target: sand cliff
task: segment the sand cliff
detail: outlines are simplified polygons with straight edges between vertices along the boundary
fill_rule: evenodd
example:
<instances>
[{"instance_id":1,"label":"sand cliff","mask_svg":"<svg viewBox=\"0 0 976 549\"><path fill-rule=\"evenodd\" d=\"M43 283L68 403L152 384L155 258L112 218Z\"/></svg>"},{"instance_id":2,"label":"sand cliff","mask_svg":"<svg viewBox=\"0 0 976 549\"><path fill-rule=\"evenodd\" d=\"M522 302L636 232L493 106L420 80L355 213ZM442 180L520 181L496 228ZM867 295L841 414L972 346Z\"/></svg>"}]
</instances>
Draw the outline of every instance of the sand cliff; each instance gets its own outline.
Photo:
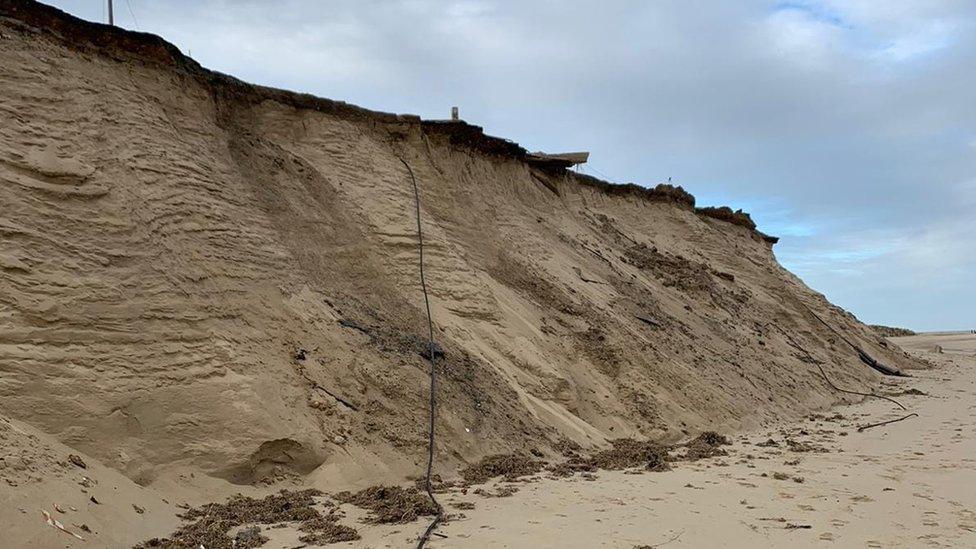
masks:
<instances>
[{"instance_id":1,"label":"sand cliff","mask_svg":"<svg viewBox=\"0 0 976 549\"><path fill-rule=\"evenodd\" d=\"M880 377L810 311L884 363L906 369L918 364L778 265L768 238L739 213L694 209L694 199L679 189L618 186L526 163L522 147L461 124L440 124L252 85L203 69L157 37L86 23L33 3L2 0L0 9L0 414L29 424L147 487L172 468L188 469L239 485L303 475L324 486L417 472L424 455L427 381L412 188L405 161L420 183L429 283L438 343L442 347L438 469L449 476L455 466L493 452L518 449L549 455L568 440L588 447L625 435L675 440L705 428L734 429L802 415L837 401L815 367L821 365L839 384L862 385Z\"/></svg>"}]
</instances>

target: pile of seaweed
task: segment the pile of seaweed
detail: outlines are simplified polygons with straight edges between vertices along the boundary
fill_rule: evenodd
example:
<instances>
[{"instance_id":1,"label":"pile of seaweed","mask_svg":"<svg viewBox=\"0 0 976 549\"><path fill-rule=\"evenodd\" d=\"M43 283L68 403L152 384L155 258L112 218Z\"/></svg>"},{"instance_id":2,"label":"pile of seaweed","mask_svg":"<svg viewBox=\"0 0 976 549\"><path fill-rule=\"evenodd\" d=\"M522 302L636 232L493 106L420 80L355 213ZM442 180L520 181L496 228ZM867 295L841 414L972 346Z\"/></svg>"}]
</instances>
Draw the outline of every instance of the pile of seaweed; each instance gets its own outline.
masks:
<instances>
[{"instance_id":1,"label":"pile of seaweed","mask_svg":"<svg viewBox=\"0 0 976 549\"><path fill-rule=\"evenodd\" d=\"M299 539L302 543L325 544L360 539L357 530L337 522L343 516L334 505L326 503L327 509L326 514L314 507L318 502L314 498L323 494L319 490L308 489L300 491L282 491L259 500L241 495L234 496L224 504L213 503L190 509L179 517L188 523L176 531L168 538L154 538L137 545L136 549L160 548L165 549L196 549L203 546L209 549L236 549L258 547L264 544L268 539L257 525L295 523L303 534ZM253 525L242 530L232 539L227 532L241 525Z\"/></svg>"},{"instance_id":2,"label":"pile of seaweed","mask_svg":"<svg viewBox=\"0 0 976 549\"><path fill-rule=\"evenodd\" d=\"M368 522L377 523L406 523L411 522L422 516L435 516L439 511L426 494L414 487L386 486L373 486L355 493L345 492L338 493L335 497L338 501L356 506L371 511Z\"/></svg>"}]
</instances>

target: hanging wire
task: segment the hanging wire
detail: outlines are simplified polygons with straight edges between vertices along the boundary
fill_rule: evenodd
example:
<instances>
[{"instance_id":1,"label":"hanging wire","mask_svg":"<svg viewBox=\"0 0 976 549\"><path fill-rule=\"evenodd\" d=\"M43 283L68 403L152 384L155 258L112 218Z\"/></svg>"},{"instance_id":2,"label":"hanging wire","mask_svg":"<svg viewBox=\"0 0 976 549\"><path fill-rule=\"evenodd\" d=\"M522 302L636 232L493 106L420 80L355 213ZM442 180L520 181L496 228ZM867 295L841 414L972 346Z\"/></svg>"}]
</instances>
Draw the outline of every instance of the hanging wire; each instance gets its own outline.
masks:
<instances>
[{"instance_id":1,"label":"hanging wire","mask_svg":"<svg viewBox=\"0 0 976 549\"><path fill-rule=\"evenodd\" d=\"M425 481L425 489L429 498L436 508L436 515L418 541L417 549L423 549L437 526L443 519L443 509L434 496L432 484L432 473L435 448L436 385L435 343L434 342L432 318L424 270L424 250L420 211L420 203L419 190L413 171L406 161L398 156L410 175L414 191L419 251L420 282L423 292L427 318L428 338L428 358L430 362L430 374L428 440L428 448Z\"/></svg>"}]
</instances>

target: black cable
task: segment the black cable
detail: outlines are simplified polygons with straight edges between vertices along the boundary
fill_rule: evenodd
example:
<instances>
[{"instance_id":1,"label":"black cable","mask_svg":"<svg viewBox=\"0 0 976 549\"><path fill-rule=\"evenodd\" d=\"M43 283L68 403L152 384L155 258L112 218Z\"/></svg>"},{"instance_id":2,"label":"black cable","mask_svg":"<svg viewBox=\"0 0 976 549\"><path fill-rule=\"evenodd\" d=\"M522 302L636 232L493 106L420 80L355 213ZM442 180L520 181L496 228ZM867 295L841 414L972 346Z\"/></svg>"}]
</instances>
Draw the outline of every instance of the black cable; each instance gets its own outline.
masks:
<instances>
[{"instance_id":1,"label":"black cable","mask_svg":"<svg viewBox=\"0 0 976 549\"><path fill-rule=\"evenodd\" d=\"M879 362L860 347L847 338L825 321L811 309L806 305L800 302L805 309L822 324L848 344L858 355L859 359L864 363L886 375L902 377L911 377L903 372L896 368L887 366Z\"/></svg>"},{"instance_id":2,"label":"black cable","mask_svg":"<svg viewBox=\"0 0 976 549\"><path fill-rule=\"evenodd\" d=\"M842 389L833 384L827 376L822 367L818 365L817 367L825 380L830 387L839 392L844 393L861 396L879 398L893 403L902 409L907 411L907 408L897 401L889 397L872 393L867 393Z\"/></svg>"},{"instance_id":3,"label":"black cable","mask_svg":"<svg viewBox=\"0 0 976 549\"><path fill-rule=\"evenodd\" d=\"M809 307L804 304L802 304L804 308L822 324L826 327L850 346L856 351L863 354L863 351L856 345L839 332L826 322L818 315L812 311Z\"/></svg>"},{"instance_id":4,"label":"black cable","mask_svg":"<svg viewBox=\"0 0 976 549\"><path fill-rule=\"evenodd\" d=\"M436 527L441 521L443 517L443 509L433 494L432 483L432 471L435 446L436 379L435 348L432 319L424 271L423 246L423 241L420 212L420 202L418 186L413 172L408 163L398 156L410 175L414 191L418 239L419 243L419 257L420 279L423 292L426 311L429 337L428 348L428 356L430 363L429 420L429 430L427 462L425 480L425 487L427 495L436 508L436 515L418 541L417 549L423 549Z\"/></svg>"},{"instance_id":5,"label":"black cable","mask_svg":"<svg viewBox=\"0 0 976 549\"><path fill-rule=\"evenodd\" d=\"M910 414L894 419L870 424L864 425L858 427L858 432L862 432L868 429L893 423L902 421L908 419L912 417L919 417L917 413L910 413Z\"/></svg>"}]
</instances>

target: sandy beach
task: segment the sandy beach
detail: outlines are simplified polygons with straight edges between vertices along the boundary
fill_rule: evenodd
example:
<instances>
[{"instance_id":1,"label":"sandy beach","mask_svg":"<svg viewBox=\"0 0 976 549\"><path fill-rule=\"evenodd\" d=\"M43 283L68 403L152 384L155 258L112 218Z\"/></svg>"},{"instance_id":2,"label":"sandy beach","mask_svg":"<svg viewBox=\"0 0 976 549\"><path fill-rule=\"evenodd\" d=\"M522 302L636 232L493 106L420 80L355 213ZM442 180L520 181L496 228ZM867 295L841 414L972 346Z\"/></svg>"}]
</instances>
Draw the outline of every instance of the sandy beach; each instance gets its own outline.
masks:
<instances>
[{"instance_id":1,"label":"sandy beach","mask_svg":"<svg viewBox=\"0 0 976 549\"><path fill-rule=\"evenodd\" d=\"M593 479L550 480L545 478L517 484L518 492L507 498L488 498L455 494L441 496L445 502L467 501L475 504L474 510L451 511L465 515L439 529L447 538L433 540L433 547L567 547L579 548L688 547L976 547L976 377L976 334L948 334L897 338L899 346L934 363L935 370L914 372L912 378L888 378L878 390L887 395L915 389L924 393L893 396L919 417L859 432L857 426L903 416L907 413L884 400L874 399L835 408L814 419L736 436L728 456L679 465L665 473L598 472ZM349 547L406 547L423 525L419 522L408 526L359 528L364 540ZM790 450L785 439L827 450L800 452ZM942 355L930 352L933 345L942 345ZM756 446L771 439L777 446Z\"/></svg>"},{"instance_id":2,"label":"sandy beach","mask_svg":"<svg viewBox=\"0 0 976 549\"><path fill-rule=\"evenodd\" d=\"M913 371L910 378L887 378L877 387L844 387L889 396L908 408L905 412L887 400L868 398L814 414L803 420L733 435L728 455L692 462L675 462L669 472L603 471L556 479L545 473L511 482L492 482L479 488L487 495L475 494L474 488L449 490L438 495L451 517L432 540L431 547L555 547L587 548L688 547L976 547L976 480L976 334L925 334L896 340L908 352L932 363L932 370ZM165 536L179 525L177 502L201 503L207 480L184 477L183 482L143 489L91 459L87 469L4 490L0 514L6 533L26 542L22 547L121 547L152 536ZM354 548L411 547L427 523L425 517L406 524L370 525L364 510L343 503L338 508L341 523L356 528L362 539L331 546ZM19 423L8 423L3 439L18 444L34 471L43 471L45 462L62 459L72 451ZM262 533L270 538L264 548L306 547L293 523L263 528ZM55 514L67 528L88 538L83 542L43 523L41 508ZM919 416L858 432L858 427L904 416L912 412ZM248 491L257 497L270 490ZM214 485L215 494L228 490ZM490 497L508 491L508 497Z\"/></svg>"},{"instance_id":3,"label":"sandy beach","mask_svg":"<svg viewBox=\"0 0 976 549\"><path fill-rule=\"evenodd\" d=\"M863 289L844 276L827 286L807 266L851 272L850 257L890 270L876 251L892 248L925 272L966 272L933 259L976 256L951 247L972 231L943 228L917 245L914 209L901 236L882 224L863 234L837 224L834 240L803 237L865 192L826 193L822 176L806 182L824 209L795 219L781 193L798 190L797 167L787 163L765 191L742 186L751 175L724 168L687 179L662 162L653 141L633 148L649 171L617 181L582 170L592 151L532 133L502 136L479 115L442 120L443 113L386 112L307 93L321 88L260 85L203 64L169 37L84 19L32 0L0 0L0 502L0 548L253 549L412 547L438 510L424 489L428 475L447 514L429 548L866 547L976 547L976 333L915 334L910 328L966 325L972 317L921 295L952 284L918 281ZM742 131L722 133L721 155L759 167L775 147L751 159L724 143ZM694 169L714 163L689 143ZM851 295L882 302L882 309L863 308ZM804 110L782 101L788 121ZM243 60L253 53L223 38ZM252 10L216 3L229 14ZM969 207L948 195L936 201ZM960 310L974 300L952 298ZM819 147L796 146L803 157ZM915 296L925 307L902 305Z\"/></svg>"}]
</instances>

